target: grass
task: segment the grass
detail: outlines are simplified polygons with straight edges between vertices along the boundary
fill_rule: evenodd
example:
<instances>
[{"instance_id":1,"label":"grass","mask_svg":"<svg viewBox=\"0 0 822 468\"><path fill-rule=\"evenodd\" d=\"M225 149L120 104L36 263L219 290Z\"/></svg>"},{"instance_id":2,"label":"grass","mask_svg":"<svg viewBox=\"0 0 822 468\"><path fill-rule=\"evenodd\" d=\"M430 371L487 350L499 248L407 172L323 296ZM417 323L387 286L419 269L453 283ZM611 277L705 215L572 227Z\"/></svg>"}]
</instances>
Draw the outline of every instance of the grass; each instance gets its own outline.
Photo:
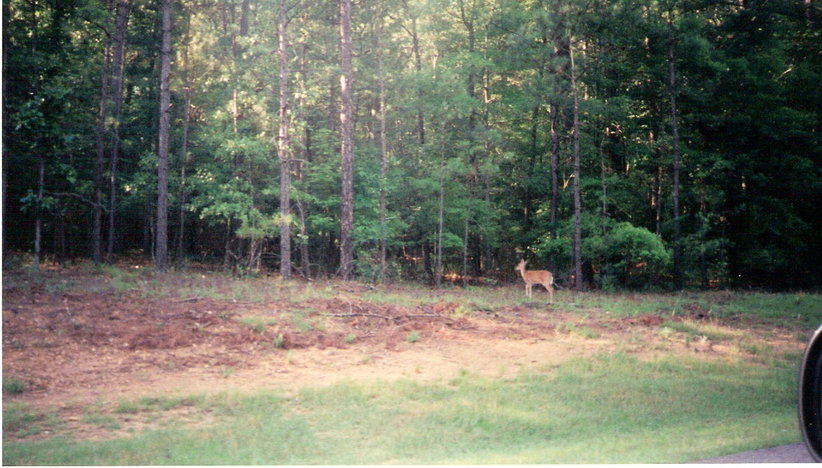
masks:
<instances>
[{"instance_id":1,"label":"grass","mask_svg":"<svg viewBox=\"0 0 822 468\"><path fill-rule=\"evenodd\" d=\"M2 381L2 389L4 393L13 394L11 395L24 393L26 387L25 383L21 380L17 378L12 376L4 375Z\"/></svg>"},{"instance_id":2,"label":"grass","mask_svg":"<svg viewBox=\"0 0 822 468\"><path fill-rule=\"evenodd\" d=\"M768 368L739 363L714 363L682 357L643 362L622 353L574 360L544 371L507 380L486 378L463 372L447 383L423 385L410 381L366 384L346 382L323 388L305 389L290 398L275 392L251 396L223 395L196 400L193 404L216 415L214 424L205 428L174 427L143 431L131 437L102 441L79 441L58 437L36 442L4 443L3 464L123 465L190 464L488 464L599 463L655 463L684 462L731 452L799 441L794 403L796 367L784 363ZM160 402L148 405L159 409Z\"/></svg>"},{"instance_id":3,"label":"grass","mask_svg":"<svg viewBox=\"0 0 822 468\"><path fill-rule=\"evenodd\" d=\"M24 437L38 435L46 431L51 431L60 424L53 413L34 410L23 404L17 403L11 403L3 405L3 415L2 428L4 434L13 434L17 437Z\"/></svg>"}]
</instances>

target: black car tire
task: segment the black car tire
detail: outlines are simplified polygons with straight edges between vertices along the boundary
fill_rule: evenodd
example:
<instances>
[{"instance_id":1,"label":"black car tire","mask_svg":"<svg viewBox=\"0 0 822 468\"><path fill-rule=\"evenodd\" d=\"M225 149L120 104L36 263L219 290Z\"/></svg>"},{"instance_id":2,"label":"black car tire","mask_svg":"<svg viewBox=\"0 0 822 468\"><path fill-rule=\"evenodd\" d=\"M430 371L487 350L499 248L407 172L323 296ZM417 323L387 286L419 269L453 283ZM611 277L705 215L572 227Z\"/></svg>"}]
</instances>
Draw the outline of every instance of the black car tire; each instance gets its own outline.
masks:
<instances>
[{"instance_id":1,"label":"black car tire","mask_svg":"<svg viewBox=\"0 0 822 468\"><path fill-rule=\"evenodd\" d=\"M798 409L800 426L804 441L814 459L818 462L822 462L822 325L813 335L806 349L800 370L799 381Z\"/></svg>"}]
</instances>

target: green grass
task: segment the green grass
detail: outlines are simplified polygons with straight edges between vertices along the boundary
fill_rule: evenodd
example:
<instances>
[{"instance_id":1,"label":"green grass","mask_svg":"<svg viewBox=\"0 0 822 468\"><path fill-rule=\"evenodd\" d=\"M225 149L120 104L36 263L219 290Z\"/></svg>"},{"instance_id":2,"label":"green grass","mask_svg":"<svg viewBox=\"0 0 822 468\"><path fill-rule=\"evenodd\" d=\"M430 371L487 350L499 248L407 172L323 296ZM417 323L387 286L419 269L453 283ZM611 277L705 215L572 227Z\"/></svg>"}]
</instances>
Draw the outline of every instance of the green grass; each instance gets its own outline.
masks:
<instances>
[{"instance_id":1,"label":"green grass","mask_svg":"<svg viewBox=\"0 0 822 468\"><path fill-rule=\"evenodd\" d=\"M486 378L463 372L448 382L424 385L408 381L371 383L346 382L323 388L305 389L290 397L271 392L254 396L220 395L191 401L214 416L214 424L204 428L186 428L180 425L107 441L75 441L66 436L41 441L4 443L3 464L129 465L192 464L428 464L657 463L682 462L739 451L799 441L794 402L796 366L782 361L768 368L744 363L714 363L679 356L645 363L623 353L574 360L541 372L507 380ZM159 410L163 400L137 402Z\"/></svg>"},{"instance_id":2,"label":"green grass","mask_svg":"<svg viewBox=\"0 0 822 468\"><path fill-rule=\"evenodd\" d=\"M25 383L21 380L13 376L4 375L2 381L2 389L4 393L13 394L20 394L24 392L26 388Z\"/></svg>"},{"instance_id":3,"label":"green grass","mask_svg":"<svg viewBox=\"0 0 822 468\"><path fill-rule=\"evenodd\" d=\"M27 405L16 403L4 404L2 428L4 434L13 434L18 437L26 437L40 434L44 431L49 431L58 426L59 424L54 414L31 409Z\"/></svg>"}]
</instances>

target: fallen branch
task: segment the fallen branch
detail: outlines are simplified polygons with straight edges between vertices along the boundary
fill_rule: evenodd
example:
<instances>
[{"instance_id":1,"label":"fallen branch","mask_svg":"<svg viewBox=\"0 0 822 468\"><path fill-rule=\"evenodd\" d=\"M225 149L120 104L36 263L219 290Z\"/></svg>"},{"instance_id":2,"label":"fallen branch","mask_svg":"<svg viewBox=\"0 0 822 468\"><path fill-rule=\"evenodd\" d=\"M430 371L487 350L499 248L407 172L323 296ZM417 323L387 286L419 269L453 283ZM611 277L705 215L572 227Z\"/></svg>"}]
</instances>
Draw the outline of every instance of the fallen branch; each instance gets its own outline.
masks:
<instances>
[{"instance_id":1,"label":"fallen branch","mask_svg":"<svg viewBox=\"0 0 822 468\"><path fill-rule=\"evenodd\" d=\"M445 320L454 321L456 320L452 317L431 313L427 313L425 314L408 314L403 316L403 317L410 318L437 318Z\"/></svg>"},{"instance_id":2,"label":"fallen branch","mask_svg":"<svg viewBox=\"0 0 822 468\"><path fill-rule=\"evenodd\" d=\"M174 302L180 303L193 302L200 300L200 297L188 297L190 298L180 299Z\"/></svg>"},{"instance_id":3,"label":"fallen branch","mask_svg":"<svg viewBox=\"0 0 822 468\"><path fill-rule=\"evenodd\" d=\"M378 318L386 320L395 320L395 317L390 317L376 314L360 313L349 313L347 314L323 314L323 316L344 318L351 317L365 317Z\"/></svg>"}]
</instances>

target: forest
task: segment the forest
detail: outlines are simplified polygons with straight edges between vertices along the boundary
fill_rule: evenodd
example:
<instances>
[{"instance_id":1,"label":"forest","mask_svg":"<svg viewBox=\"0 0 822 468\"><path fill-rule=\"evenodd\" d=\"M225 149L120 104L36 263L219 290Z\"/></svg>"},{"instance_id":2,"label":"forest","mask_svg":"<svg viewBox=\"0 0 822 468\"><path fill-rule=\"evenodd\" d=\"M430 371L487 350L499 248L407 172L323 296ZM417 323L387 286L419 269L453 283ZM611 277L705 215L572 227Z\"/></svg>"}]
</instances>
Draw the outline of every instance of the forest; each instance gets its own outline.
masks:
<instances>
[{"instance_id":1,"label":"forest","mask_svg":"<svg viewBox=\"0 0 822 468\"><path fill-rule=\"evenodd\" d=\"M282 276L463 284L513 280L518 259L529 259L529 268L552 270L561 286L576 289L649 289L718 288L818 289L822 281L822 47L822 4L809 0L7 0L3 2L3 268L19 257L33 264L87 259L102 265L123 256L144 256L160 271L201 261L242 275L277 272Z\"/></svg>"}]
</instances>

